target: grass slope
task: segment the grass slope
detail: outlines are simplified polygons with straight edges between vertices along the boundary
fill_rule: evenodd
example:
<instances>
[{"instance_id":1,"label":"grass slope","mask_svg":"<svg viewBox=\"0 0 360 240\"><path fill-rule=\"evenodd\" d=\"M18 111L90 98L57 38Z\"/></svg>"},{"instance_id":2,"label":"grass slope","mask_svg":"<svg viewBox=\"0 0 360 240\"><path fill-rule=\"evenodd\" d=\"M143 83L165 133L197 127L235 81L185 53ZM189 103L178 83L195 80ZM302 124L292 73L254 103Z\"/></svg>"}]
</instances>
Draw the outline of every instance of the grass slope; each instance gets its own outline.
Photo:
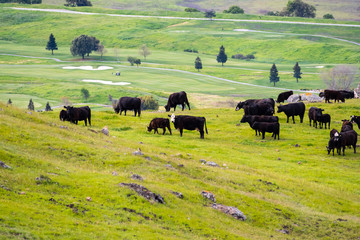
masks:
<instances>
[{"instance_id":1,"label":"grass slope","mask_svg":"<svg viewBox=\"0 0 360 240\"><path fill-rule=\"evenodd\" d=\"M204 140L199 139L199 133L195 131L185 131L181 139L178 131L173 130L173 135L156 135L146 132L146 126L153 117L166 117L168 113L144 111L141 118L117 115L110 110L95 111L93 107L92 127L84 127L82 121L78 126L58 121L58 111L30 114L26 111L1 104L0 109L0 150L1 160L13 169L0 168L0 238L61 239L95 238L100 239L118 238L123 239L263 239L272 237L276 239L354 239L359 236L360 218L358 210L360 206L359 157L347 148L345 157L327 155L325 149L330 131L311 128L306 117L303 124L287 124L283 114L279 114L281 126L280 140L272 140L269 133L263 141L245 124L237 125L242 114L231 109L197 109L184 113L206 117L209 133ZM333 120L332 127L340 129L342 119L358 112L358 100L351 100L343 104L314 104L331 114ZM249 219L242 222L211 208L211 202L203 199L200 194L203 189L215 193L217 203L238 207ZM122 182L136 182L165 197L166 205L150 202L129 189L118 186ZM217 162L221 167L211 167L200 163L200 159ZM110 137L103 135L100 131L105 124L109 127ZM132 180L130 176L135 173L141 175L145 181ZM177 198L171 191L183 192L184 199ZM131 155L140 147L145 156ZM42 174L44 181L36 181ZM287 230L289 234L284 234L279 230ZM307 103L307 109L315 105ZM86 201L86 197L91 197L93 201ZM112 175L115 170L119 176Z\"/></svg>"}]
</instances>

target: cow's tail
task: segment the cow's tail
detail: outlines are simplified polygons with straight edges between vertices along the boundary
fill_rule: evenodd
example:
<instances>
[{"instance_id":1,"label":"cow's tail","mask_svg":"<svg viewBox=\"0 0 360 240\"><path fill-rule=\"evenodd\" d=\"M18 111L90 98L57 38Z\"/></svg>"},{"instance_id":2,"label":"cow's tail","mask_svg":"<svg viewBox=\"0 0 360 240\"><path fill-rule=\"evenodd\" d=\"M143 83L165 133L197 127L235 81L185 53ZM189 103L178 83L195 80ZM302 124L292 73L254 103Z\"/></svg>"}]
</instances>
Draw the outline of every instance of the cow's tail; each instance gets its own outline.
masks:
<instances>
[{"instance_id":1,"label":"cow's tail","mask_svg":"<svg viewBox=\"0 0 360 240\"><path fill-rule=\"evenodd\" d=\"M89 107L88 118L89 124L91 127L91 110Z\"/></svg>"},{"instance_id":2,"label":"cow's tail","mask_svg":"<svg viewBox=\"0 0 360 240\"><path fill-rule=\"evenodd\" d=\"M189 111L190 109L191 111L190 106L187 96L185 96L186 98L185 97L185 102L187 105L189 109Z\"/></svg>"},{"instance_id":3,"label":"cow's tail","mask_svg":"<svg viewBox=\"0 0 360 240\"><path fill-rule=\"evenodd\" d=\"M208 132L206 124L206 118L204 116L204 122L205 126L206 134L208 134Z\"/></svg>"}]
</instances>

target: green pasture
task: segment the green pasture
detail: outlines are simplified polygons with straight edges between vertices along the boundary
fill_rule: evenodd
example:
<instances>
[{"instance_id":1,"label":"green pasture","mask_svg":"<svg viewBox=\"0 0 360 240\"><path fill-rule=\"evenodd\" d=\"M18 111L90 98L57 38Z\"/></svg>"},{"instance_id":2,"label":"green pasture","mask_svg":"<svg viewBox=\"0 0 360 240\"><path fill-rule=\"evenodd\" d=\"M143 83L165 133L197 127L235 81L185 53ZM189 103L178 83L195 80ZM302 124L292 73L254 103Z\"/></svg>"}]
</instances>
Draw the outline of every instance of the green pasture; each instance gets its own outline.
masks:
<instances>
[{"instance_id":1,"label":"green pasture","mask_svg":"<svg viewBox=\"0 0 360 240\"><path fill-rule=\"evenodd\" d=\"M359 233L359 157L347 148L345 157L328 155L325 147L329 138L329 130L310 128L306 115L303 123L296 117L296 124L287 124L284 113L278 114L281 126L280 140L273 140L270 133L262 141L247 124L239 124L243 111L235 112L233 108L187 110L182 113L206 117L209 134L202 141L197 131L184 131L182 139L172 125L173 135L159 135L146 132L146 127L153 117L168 117L166 112L143 111L141 117L117 115L111 110L92 111L92 127L85 127L81 121L78 126L58 120L59 108L52 112L34 113L1 104L0 109L1 142L0 146L1 160L13 169L0 168L0 220L0 239L10 239L16 237L32 239L70 239L87 238L108 239L112 238L129 239L279 239L355 239ZM321 107L332 116L332 128L340 128L342 119L358 113L358 100L350 100L343 104L306 104L307 110L311 106ZM200 194L203 189L215 193L217 203L236 207L247 216L247 221L243 222L211 208L212 203L202 198ZM166 205L148 201L131 190L118 186L122 182L135 182L164 197ZM216 162L220 167L212 167L201 164L200 159ZM143 182L130 179L131 175L136 173L143 177ZM144 153L144 157L131 155L138 147ZM99 131L106 125L110 132L109 138ZM182 192L184 199L177 198L171 191ZM41 175L47 177L45 181L35 181ZM92 201L86 201L86 197L91 197ZM287 235L280 230L288 230Z\"/></svg>"}]
</instances>

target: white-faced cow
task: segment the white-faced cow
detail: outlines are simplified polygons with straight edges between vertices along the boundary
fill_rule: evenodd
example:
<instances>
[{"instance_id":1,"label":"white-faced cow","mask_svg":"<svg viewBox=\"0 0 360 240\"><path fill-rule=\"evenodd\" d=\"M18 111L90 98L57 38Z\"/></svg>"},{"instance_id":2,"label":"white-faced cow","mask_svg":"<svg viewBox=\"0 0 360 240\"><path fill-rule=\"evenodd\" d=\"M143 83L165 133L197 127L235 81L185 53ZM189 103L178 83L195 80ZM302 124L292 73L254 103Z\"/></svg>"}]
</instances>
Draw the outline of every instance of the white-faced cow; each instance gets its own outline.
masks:
<instances>
[{"instance_id":1,"label":"white-faced cow","mask_svg":"<svg viewBox=\"0 0 360 240\"><path fill-rule=\"evenodd\" d=\"M171 107L172 109L173 107L175 112L176 108L177 105L181 105L182 107L182 111L183 111L185 107L185 103L188 107L190 111L190 107L186 92L182 91L180 92L174 93L169 96L168 100L167 105L164 106L167 112L170 111Z\"/></svg>"},{"instance_id":2,"label":"white-faced cow","mask_svg":"<svg viewBox=\"0 0 360 240\"><path fill-rule=\"evenodd\" d=\"M343 155L344 157L345 155L345 150L346 146L352 146L354 150L354 153L356 153L357 134L354 130L349 130L351 131L341 132L337 140L337 137L334 137L334 140L336 140L340 142L337 144L338 150L339 155L341 155L341 149L342 147Z\"/></svg>"},{"instance_id":3,"label":"white-faced cow","mask_svg":"<svg viewBox=\"0 0 360 240\"><path fill-rule=\"evenodd\" d=\"M357 116L353 115L352 117L351 115L351 120L350 120L353 124L354 122L357 123L359 130L360 128L360 116Z\"/></svg>"},{"instance_id":4,"label":"white-faced cow","mask_svg":"<svg viewBox=\"0 0 360 240\"><path fill-rule=\"evenodd\" d=\"M77 121L83 121L85 122L85 126L87 126L87 122L88 120L90 127L91 125L91 109L87 106L77 108L70 106L65 106L63 107L67 109L67 113L69 121L76 124L79 122Z\"/></svg>"},{"instance_id":5,"label":"white-faced cow","mask_svg":"<svg viewBox=\"0 0 360 240\"><path fill-rule=\"evenodd\" d=\"M162 128L163 130L163 136L165 133L167 127L171 135L172 134L170 126L170 122L168 118L155 118L153 119L152 119L148 127L147 128L148 132L152 132L150 131L154 130L154 134L156 133L160 134L158 132L158 128Z\"/></svg>"},{"instance_id":6,"label":"white-faced cow","mask_svg":"<svg viewBox=\"0 0 360 240\"><path fill-rule=\"evenodd\" d=\"M300 102L296 103L292 103L285 105L279 105L278 108L278 113L284 112L286 114L287 118L287 123L289 123L289 117L292 116L293 123L295 123L294 116L298 116L297 115L300 117L300 121L302 124L305 111L305 105L303 102Z\"/></svg>"},{"instance_id":7,"label":"white-faced cow","mask_svg":"<svg viewBox=\"0 0 360 240\"><path fill-rule=\"evenodd\" d=\"M180 133L180 137L181 135L182 137L183 129L190 130L198 130L200 133L200 138L204 139L204 127L205 125L206 134L208 134L205 117L198 117L185 115L181 115L175 116L175 114L169 115L170 118L171 116L171 121L174 125L175 129L179 129Z\"/></svg>"},{"instance_id":8,"label":"white-faced cow","mask_svg":"<svg viewBox=\"0 0 360 240\"><path fill-rule=\"evenodd\" d=\"M310 108L308 113L310 126L311 126L311 122L313 121L313 125L316 129L317 127L317 122L320 122L320 120L322 116L322 111L324 111L324 109L321 109L316 107L312 107Z\"/></svg>"},{"instance_id":9,"label":"white-faced cow","mask_svg":"<svg viewBox=\"0 0 360 240\"><path fill-rule=\"evenodd\" d=\"M135 116L138 114L139 118L141 114L141 99L134 97L121 97L118 102L114 108L114 110L116 114L120 112L120 116L124 110L125 112L125 117L126 115L126 111L129 110L134 110Z\"/></svg>"}]
</instances>

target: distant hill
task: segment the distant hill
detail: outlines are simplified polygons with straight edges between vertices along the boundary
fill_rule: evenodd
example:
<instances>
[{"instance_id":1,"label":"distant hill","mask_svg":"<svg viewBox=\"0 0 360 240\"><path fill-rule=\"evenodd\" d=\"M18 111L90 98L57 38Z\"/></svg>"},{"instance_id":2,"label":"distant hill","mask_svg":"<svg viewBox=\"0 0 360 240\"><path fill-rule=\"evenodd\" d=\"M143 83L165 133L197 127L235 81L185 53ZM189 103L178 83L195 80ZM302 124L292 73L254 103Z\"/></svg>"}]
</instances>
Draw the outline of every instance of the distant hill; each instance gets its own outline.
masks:
<instances>
[{"instance_id":1,"label":"distant hill","mask_svg":"<svg viewBox=\"0 0 360 240\"><path fill-rule=\"evenodd\" d=\"M116 9L137 10L148 10L183 11L185 7L190 7L198 9L202 11L206 10L213 9L217 12L223 12L223 10L228 9L230 6L237 5L244 9L246 14L255 14L262 15L269 11L279 11L285 7L288 1L286 0L275 0L271 1L261 0L242 0L241 2L233 0L228 1L222 0L223 1L200 0L159 0L155 1L151 0L92 0L93 6ZM330 13L338 20L353 20L360 21L360 1L352 0L345 0L341 1L331 0L305 0L305 2L315 6L317 10L316 15L317 18L322 18L323 14ZM43 3L48 4L62 5L66 0L43 0Z\"/></svg>"}]
</instances>

